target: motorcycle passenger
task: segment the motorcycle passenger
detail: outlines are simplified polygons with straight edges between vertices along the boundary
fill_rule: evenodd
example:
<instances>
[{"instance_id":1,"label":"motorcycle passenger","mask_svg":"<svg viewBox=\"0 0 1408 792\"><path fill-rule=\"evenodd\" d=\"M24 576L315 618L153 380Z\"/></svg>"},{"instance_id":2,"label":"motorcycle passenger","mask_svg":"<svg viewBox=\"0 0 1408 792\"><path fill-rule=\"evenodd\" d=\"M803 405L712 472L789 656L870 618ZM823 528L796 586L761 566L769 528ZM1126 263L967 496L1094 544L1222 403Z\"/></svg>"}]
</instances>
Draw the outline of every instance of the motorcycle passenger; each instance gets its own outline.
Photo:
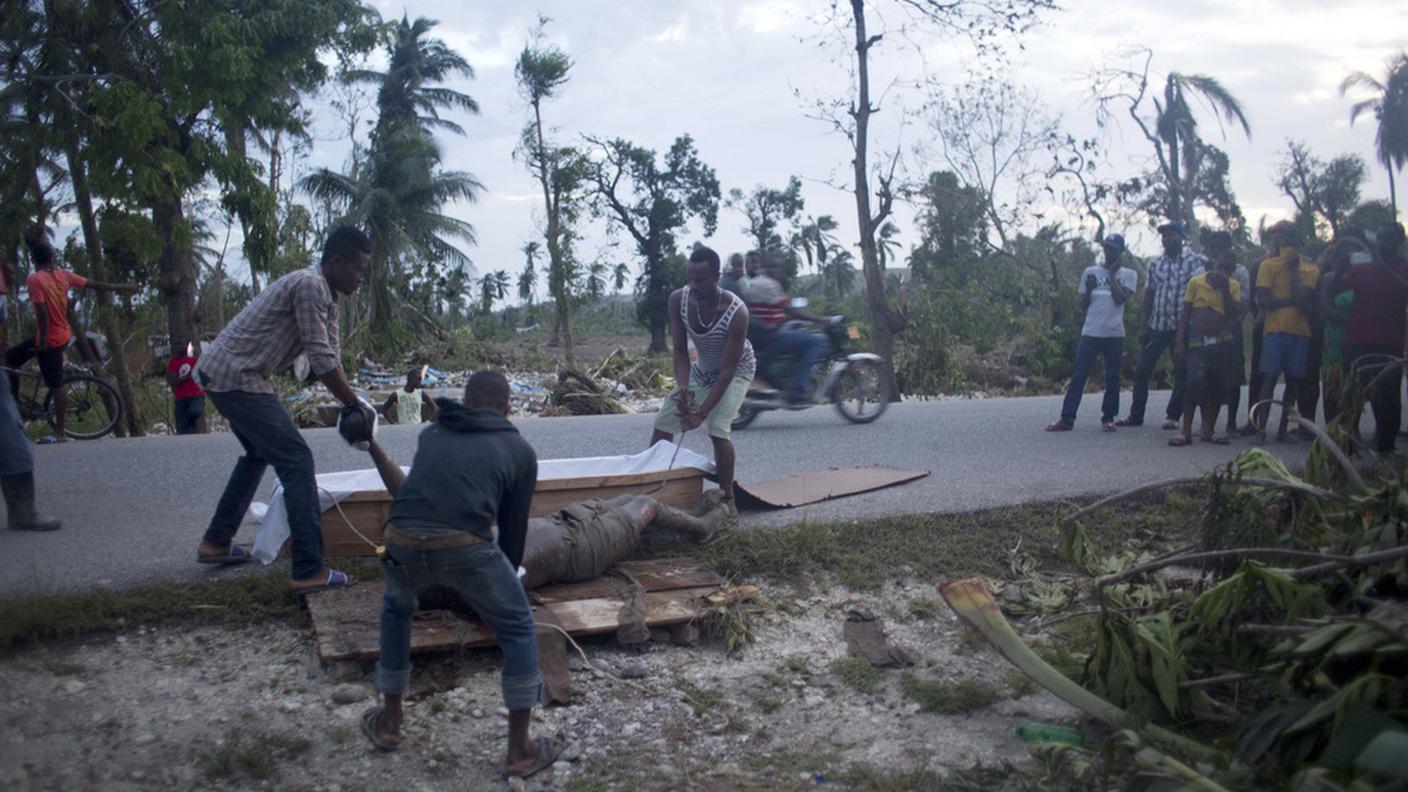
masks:
<instances>
[{"instance_id":1,"label":"motorcycle passenger","mask_svg":"<svg viewBox=\"0 0 1408 792\"><path fill-rule=\"evenodd\" d=\"M746 298L751 317L749 338L754 344L760 359L761 367L765 371L769 362L785 355L799 357L800 364L794 379L786 388L786 398L789 403L806 403L812 400L809 385L812 370L825 355L827 343L823 336L815 333L781 329L787 319L799 319L822 326L830 324L832 319L811 315L793 307L781 284L782 264L775 256L768 256L763 260L762 269L749 283ZM772 383L779 387L783 383Z\"/></svg>"}]
</instances>

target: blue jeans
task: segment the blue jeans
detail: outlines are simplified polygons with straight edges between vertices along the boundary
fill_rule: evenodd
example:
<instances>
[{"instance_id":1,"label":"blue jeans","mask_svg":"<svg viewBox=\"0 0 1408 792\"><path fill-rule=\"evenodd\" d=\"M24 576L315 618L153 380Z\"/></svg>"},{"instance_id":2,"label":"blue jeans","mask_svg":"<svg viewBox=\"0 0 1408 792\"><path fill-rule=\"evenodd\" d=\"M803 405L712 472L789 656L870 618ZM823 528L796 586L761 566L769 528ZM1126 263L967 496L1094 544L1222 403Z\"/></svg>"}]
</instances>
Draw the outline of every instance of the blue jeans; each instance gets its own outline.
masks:
<instances>
[{"instance_id":1,"label":"blue jeans","mask_svg":"<svg viewBox=\"0 0 1408 792\"><path fill-rule=\"evenodd\" d=\"M236 463L204 537L210 543L223 546L231 542L239 527L268 467L272 465L282 485L290 532L293 578L300 579L316 575L323 568L323 540L313 458L312 453L288 414L274 394L228 391L208 393L210 400L226 419L245 452Z\"/></svg>"},{"instance_id":2,"label":"blue jeans","mask_svg":"<svg viewBox=\"0 0 1408 792\"><path fill-rule=\"evenodd\" d=\"M174 400L174 413L176 434L183 435L195 433L198 427L200 418L204 415L205 407L205 396L196 396L188 398Z\"/></svg>"},{"instance_id":3,"label":"blue jeans","mask_svg":"<svg viewBox=\"0 0 1408 792\"><path fill-rule=\"evenodd\" d=\"M5 476L32 473L34 468L31 446L20 417L17 405L11 394L7 372L0 370L0 474Z\"/></svg>"},{"instance_id":4,"label":"blue jeans","mask_svg":"<svg viewBox=\"0 0 1408 792\"><path fill-rule=\"evenodd\" d=\"M1176 339L1177 331L1151 331L1149 343L1141 348L1134 379L1132 401L1128 418L1132 424L1142 424L1148 397L1149 382L1160 359L1165 351L1171 352ZM1175 358L1173 387L1166 413L1167 420L1181 421L1186 381L1186 366Z\"/></svg>"},{"instance_id":5,"label":"blue jeans","mask_svg":"<svg viewBox=\"0 0 1408 792\"><path fill-rule=\"evenodd\" d=\"M789 388L789 392L800 395L807 395L811 372L824 356L826 351L826 339L820 335L809 332L776 330L766 336L764 354L770 358L795 355L799 357L799 368Z\"/></svg>"},{"instance_id":6,"label":"blue jeans","mask_svg":"<svg viewBox=\"0 0 1408 792\"><path fill-rule=\"evenodd\" d=\"M1096 355L1102 356L1105 364L1105 391L1102 406L1102 421L1112 421L1119 411L1120 371L1124 342L1123 337L1101 338L1082 335L1078 344L1071 378L1062 408L1061 422L1073 426L1083 394L1085 385L1094 367Z\"/></svg>"},{"instance_id":7,"label":"blue jeans","mask_svg":"<svg viewBox=\"0 0 1408 792\"><path fill-rule=\"evenodd\" d=\"M458 548L431 550L411 550L389 543L382 565L386 586L380 620L380 656L377 667L376 686L381 693L397 695L407 691L411 672L410 649L412 616L417 609L417 596L431 586L452 587L491 629L502 650L505 660L501 676L502 695L507 710L529 710L539 702L541 683L537 656L536 627L525 591L511 564L496 543L487 542Z\"/></svg>"}]
</instances>

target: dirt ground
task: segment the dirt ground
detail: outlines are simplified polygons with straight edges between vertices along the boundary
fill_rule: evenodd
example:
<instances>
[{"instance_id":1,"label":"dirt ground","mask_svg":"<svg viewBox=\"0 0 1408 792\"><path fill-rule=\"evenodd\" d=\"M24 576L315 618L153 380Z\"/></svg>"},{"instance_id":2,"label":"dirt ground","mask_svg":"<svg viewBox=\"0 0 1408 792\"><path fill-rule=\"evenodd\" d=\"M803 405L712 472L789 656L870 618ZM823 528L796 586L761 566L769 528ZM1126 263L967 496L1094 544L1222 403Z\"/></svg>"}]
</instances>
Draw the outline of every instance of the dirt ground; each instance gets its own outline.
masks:
<instances>
[{"instance_id":1,"label":"dirt ground","mask_svg":"<svg viewBox=\"0 0 1408 792\"><path fill-rule=\"evenodd\" d=\"M861 595L837 589L821 595L765 585L762 594L776 606L754 618L755 641L730 656L717 639L688 648L660 640L629 648L601 638L582 645L591 664L612 674L596 673L573 657L574 704L538 710L535 731L565 733L576 762L561 762L530 780L527 789L769 789L836 785L834 774L859 763L881 772L925 767L938 771L1028 756L1012 728L1031 721L1075 724L1079 713L1046 693L1017 683L1014 669L972 635L935 596L932 586L912 581ZM146 628L33 648L0 661L0 683L8 693L0 733L0 790L280 789L337 792L356 790L501 790L512 786L499 778L506 725L498 689L499 657L494 650L417 658L408 714L408 743L396 754L374 752L358 729L360 715L373 701L371 663L321 664L307 624L278 624L232 630L203 627ZM924 713L903 691L900 670L879 671L876 692L860 693L832 665L847 653L841 630L848 611L859 609L883 617L892 641L915 655L914 676L937 681L981 680L1000 696L996 703L965 715Z\"/></svg>"}]
</instances>

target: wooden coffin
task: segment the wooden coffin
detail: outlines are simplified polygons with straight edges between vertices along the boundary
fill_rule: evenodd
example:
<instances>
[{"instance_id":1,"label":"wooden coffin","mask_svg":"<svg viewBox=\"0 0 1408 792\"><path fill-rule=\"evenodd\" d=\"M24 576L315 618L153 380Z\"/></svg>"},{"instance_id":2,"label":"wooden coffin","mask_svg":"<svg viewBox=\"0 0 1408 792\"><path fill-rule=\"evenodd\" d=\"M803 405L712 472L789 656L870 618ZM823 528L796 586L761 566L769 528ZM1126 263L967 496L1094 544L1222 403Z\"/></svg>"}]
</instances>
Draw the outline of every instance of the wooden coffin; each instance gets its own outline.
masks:
<instances>
[{"instance_id":1,"label":"wooden coffin","mask_svg":"<svg viewBox=\"0 0 1408 792\"><path fill-rule=\"evenodd\" d=\"M669 505L681 508L692 507L702 493L705 472L695 468L678 468L668 471L550 479L539 479L529 513L533 518L550 515L575 502L593 499L608 499L625 494L648 494ZM374 556L374 546L379 543L391 502L390 494L383 489L355 492L321 514L325 556Z\"/></svg>"}]
</instances>

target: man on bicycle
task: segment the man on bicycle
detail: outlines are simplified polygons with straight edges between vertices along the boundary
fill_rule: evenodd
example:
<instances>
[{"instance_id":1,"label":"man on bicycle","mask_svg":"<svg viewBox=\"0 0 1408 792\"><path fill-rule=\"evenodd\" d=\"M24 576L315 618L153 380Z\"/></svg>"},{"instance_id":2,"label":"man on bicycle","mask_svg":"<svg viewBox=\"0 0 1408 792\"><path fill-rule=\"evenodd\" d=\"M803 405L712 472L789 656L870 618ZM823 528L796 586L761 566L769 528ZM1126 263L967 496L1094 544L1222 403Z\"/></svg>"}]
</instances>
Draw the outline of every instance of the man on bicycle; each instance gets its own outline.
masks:
<instances>
[{"instance_id":1,"label":"man on bicycle","mask_svg":"<svg viewBox=\"0 0 1408 792\"><path fill-rule=\"evenodd\" d=\"M42 241L30 245L30 253L36 271L27 278L27 286L36 321L36 335L5 352L5 365L10 368L18 368L37 356L42 377L52 396L56 435L42 439L41 443L66 442L65 426L67 403L66 393L61 386L63 382L64 352L73 337L67 320L70 288L112 292L137 292L141 288L135 284L109 284L87 279L72 272L57 268L55 254L51 245ZM19 381L13 378L10 383L11 397L18 400Z\"/></svg>"}]
</instances>

